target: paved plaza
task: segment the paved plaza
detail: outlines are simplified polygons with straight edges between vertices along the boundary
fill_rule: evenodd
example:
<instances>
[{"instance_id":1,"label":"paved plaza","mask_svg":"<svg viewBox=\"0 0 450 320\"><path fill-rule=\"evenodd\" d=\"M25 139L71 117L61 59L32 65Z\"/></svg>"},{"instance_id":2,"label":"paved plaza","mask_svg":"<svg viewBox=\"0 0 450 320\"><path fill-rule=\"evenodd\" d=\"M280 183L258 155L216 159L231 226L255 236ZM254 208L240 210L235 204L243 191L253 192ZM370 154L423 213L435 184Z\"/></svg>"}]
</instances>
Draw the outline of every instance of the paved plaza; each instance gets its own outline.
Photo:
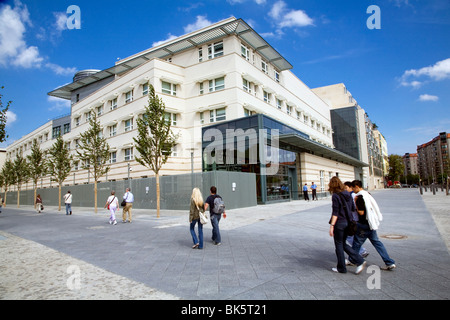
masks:
<instances>
[{"instance_id":1,"label":"paved plaza","mask_svg":"<svg viewBox=\"0 0 450 320\"><path fill-rule=\"evenodd\" d=\"M370 253L366 260L368 268L359 275L354 275L355 267L348 267L347 274L338 274L331 271L336 264L333 239L328 235L331 209L331 197L309 202L301 200L226 211L227 218L221 220L222 246L212 245L210 223L204 227L204 250L193 250L188 221L188 203L185 211L162 211L159 219L154 210L133 210L133 223L122 223L118 213L119 223L113 226L108 223L109 214L101 207L95 215L93 208L73 208L74 215L65 216L64 207L59 213L55 207L46 207L44 213L37 214L30 205L17 208L16 204L8 204L0 215L0 300L60 300L149 299L178 300L319 300L340 299L403 300L420 299L446 300L450 298L450 274L449 235L450 197L440 191L435 195L428 191L421 196L418 189L389 189L372 192L385 217L377 233L398 267L392 271L380 270L384 263L369 241L364 244Z\"/></svg>"}]
</instances>

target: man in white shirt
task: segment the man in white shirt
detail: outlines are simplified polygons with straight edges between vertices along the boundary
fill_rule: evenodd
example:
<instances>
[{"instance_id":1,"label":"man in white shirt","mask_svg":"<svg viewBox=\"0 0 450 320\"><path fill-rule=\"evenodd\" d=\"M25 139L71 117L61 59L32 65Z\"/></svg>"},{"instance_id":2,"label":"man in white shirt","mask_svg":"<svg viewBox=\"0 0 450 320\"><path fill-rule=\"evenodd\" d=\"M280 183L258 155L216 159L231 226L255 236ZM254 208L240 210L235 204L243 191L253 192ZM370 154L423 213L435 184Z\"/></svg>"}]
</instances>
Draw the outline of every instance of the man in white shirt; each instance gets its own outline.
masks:
<instances>
[{"instance_id":1,"label":"man in white shirt","mask_svg":"<svg viewBox=\"0 0 450 320\"><path fill-rule=\"evenodd\" d=\"M66 210L66 215L72 214L71 204L72 202L72 195L70 191L66 191L68 192L64 195L64 199Z\"/></svg>"},{"instance_id":2,"label":"man in white shirt","mask_svg":"<svg viewBox=\"0 0 450 320\"><path fill-rule=\"evenodd\" d=\"M134 196L131 192L130 188L127 188L125 193L123 197L123 199L126 203L125 207L123 209L123 216L122 216L124 224L126 221L126 217L128 212L128 222L132 223L132 207L134 200Z\"/></svg>"}]
</instances>

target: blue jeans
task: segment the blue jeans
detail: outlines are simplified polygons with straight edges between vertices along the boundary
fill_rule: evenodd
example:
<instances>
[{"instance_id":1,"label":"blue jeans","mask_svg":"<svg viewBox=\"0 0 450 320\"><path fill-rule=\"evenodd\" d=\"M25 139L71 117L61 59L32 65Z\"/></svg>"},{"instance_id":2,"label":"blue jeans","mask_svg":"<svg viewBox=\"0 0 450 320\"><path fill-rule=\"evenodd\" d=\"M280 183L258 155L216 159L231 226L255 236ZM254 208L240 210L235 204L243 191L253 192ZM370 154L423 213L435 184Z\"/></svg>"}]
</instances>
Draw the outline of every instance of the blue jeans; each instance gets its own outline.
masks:
<instances>
[{"instance_id":1,"label":"blue jeans","mask_svg":"<svg viewBox=\"0 0 450 320\"><path fill-rule=\"evenodd\" d=\"M219 228L219 224L221 217L221 215L219 214L210 214L210 218L212 226L212 240L217 243L220 243L221 241L221 237Z\"/></svg>"},{"instance_id":2,"label":"blue jeans","mask_svg":"<svg viewBox=\"0 0 450 320\"><path fill-rule=\"evenodd\" d=\"M369 239L372 244L375 248L381 257L384 262L387 266L395 264L394 260L390 258L382 242L378 238L376 230L371 230L369 226L358 223L357 227L357 231L354 237L353 243L352 247L354 251L358 252L365 241ZM353 262L350 258L349 261Z\"/></svg>"},{"instance_id":3,"label":"blue jeans","mask_svg":"<svg viewBox=\"0 0 450 320\"><path fill-rule=\"evenodd\" d=\"M71 208L71 204L69 203L65 203L66 211L66 215L70 215L68 214L72 211Z\"/></svg>"},{"instance_id":4,"label":"blue jeans","mask_svg":"<svg viewBox=\"0 0 450 320\"><path fill-rule=\"evenodd\" d=\"M191 233L194 244L194 245L198 243L199 245L199 247L197 248L202 249L203 247L203 226L200 221L200 219L195 219L197 220L193 220L190 224L190 233ZM195 231L195 226L197 222L198 224L198 239Z\"/></svg>"}]
</instances>

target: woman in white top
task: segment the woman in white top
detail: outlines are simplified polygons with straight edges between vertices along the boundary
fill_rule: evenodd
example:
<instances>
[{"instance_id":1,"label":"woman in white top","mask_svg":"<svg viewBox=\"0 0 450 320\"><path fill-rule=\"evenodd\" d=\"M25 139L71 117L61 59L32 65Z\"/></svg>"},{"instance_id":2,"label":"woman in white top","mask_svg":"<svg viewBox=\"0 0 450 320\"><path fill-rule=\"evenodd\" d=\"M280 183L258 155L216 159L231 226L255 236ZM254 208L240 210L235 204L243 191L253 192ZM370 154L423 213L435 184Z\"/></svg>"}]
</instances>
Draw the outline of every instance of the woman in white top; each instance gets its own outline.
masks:
<instances>
[{"instance_id":1,"label":"woman in white top","mask_svg":"<svg viewBox=\"0 0 450 320\"><path fill-rule=\"evenodd\" d=\"M110 216L109 223L112 224L116 225L117 223L115 216L115 213L119 207L119 205L117 197L115 197L115 191L111 191L111 196L109 196L105 205L104 208L108 208L110 212L111 215Z\"/></svg>"}]
</instances>

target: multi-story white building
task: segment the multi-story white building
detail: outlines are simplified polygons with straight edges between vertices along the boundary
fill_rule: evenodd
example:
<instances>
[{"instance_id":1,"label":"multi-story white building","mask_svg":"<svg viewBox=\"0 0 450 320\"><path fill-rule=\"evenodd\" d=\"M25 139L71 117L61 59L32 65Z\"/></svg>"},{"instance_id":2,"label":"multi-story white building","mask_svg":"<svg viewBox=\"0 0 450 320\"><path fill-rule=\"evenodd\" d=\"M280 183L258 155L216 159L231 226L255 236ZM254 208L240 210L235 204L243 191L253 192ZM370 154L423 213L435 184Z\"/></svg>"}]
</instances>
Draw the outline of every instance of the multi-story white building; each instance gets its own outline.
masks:
<instances>
[{"instance_id":1,"label":"multi-story white building","mask_svg":"<svg viewBox=\"0 0 450 320\"><path fill-rule=\"evenodd\" d=\"M8 157L13 157L19 152L27 154L35 138L44 150L52 145L52 137L62 134L67 146L75 153L80 136L89 126L89 119L94 111L103 129L103 134L110 146L110 171L104 180L118 180L153 176L152 172L135 161L136 151L133 139L137 135L136 119L142 115L147 104L148 83L153 85L157 94L165 103L167 121L171 121L174 133L179 133L179 138L170 158L159 174L168 175L202 171L202 128L258 114L283 124L306 137L286 136L281 141L280 149L296 149L292 165L294 181L283 177L277 182L267 182L263 189L271 187L276 188L284 181L290 180L290 190L298 190L299 186L313 182L319 185L319 191L325 191L330 177L337 174L346 179L355 179L355 167L362 167L368 163L333 149L330 107L290 71L292 65L287 61L243 20L233 17L164 43L116 62L113 67L103 70L84 70L75 75L73 83L54 89L49 95L72 101L70 121L53 120L7 147ZM72 176L67 179L66 185L91 182L86 171L75 161ZM50 184L49 177L42 179L42 187ZM263 192L260 199L263 203L267 200Z\"/></svg>"},{"instance_id":2,"label":"multi-story white building","mask_svg":"<svg viewBox=\"0 0 450 320\"><path fill-rule=\"evenodd\" d=\"M347 88L343 83L342 83L311 89L315 93L328 103L331 109L331 116L333 127L333 141L335 148L370 165L360 169L356 168L355 175L362 181L364 186L369 189L384 188L384 172L385 164L384 159L387 158L387 144L384 138L375 126ZM386 153L383 157L383 151Z\"/></svg>"}]
</instances>

